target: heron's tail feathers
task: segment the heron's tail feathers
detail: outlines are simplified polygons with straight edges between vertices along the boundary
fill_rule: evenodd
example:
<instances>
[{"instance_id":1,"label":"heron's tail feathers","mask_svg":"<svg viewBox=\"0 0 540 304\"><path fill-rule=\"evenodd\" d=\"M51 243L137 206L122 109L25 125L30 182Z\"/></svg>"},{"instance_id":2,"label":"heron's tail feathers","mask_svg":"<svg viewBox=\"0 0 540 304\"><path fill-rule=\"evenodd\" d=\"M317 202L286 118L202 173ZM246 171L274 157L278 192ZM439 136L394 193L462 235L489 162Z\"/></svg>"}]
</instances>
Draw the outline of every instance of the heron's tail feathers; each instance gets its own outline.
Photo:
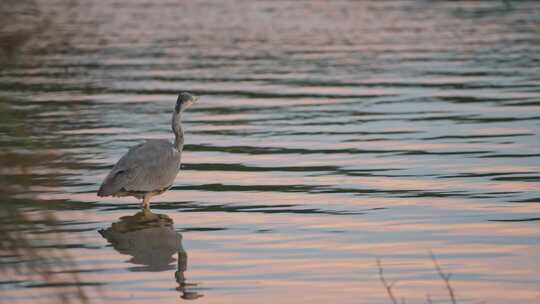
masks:
<instances>
[{"instance_id":1,"label":"heron's tail feathers","mask_svg":"<svg viewBox=\"0 0 540 304\"><path fill-rule=\"evenodd\" d=\"M102 197L114 195L120 191L127 184L128 178L125 171L113 171L107 177L103 183L100 187L97 193L98 196Z\"/></svg>"},{"instance_id":2,"label":"heron's tail feathers","mask_svg":"<svg viewBox=\"0 0 540 304\"><path fill-rule=\"evenodd\" d=\"M107 186L104 182L100 187L97 193L98 196L100 197L104 197L112 195L115 192L111 190L111 187L107 187Z\"/></svg>"}]
</instances>

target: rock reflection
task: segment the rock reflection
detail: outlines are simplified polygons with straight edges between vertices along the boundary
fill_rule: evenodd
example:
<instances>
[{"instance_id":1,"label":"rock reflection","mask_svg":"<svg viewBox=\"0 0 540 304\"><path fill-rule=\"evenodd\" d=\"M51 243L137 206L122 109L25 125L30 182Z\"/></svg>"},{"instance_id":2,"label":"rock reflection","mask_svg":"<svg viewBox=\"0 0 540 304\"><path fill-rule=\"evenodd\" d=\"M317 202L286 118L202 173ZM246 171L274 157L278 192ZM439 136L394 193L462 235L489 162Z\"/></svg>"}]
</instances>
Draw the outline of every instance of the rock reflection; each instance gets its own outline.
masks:
<instances>
[{"instance_id":1,"label":"rock reflection","mask_svg":"<svg viewBox=\"0 0 540 304\"><path fill-rule=\"evenodd\" d=\"M136 267L131 267L130 271L148 271L152 272L170 270L174 269L174 255L177 254L177 270L175 273L175 278L178 285L176 289L181 293L180 297L184 299L196 299L203 296L201 294L193 290L197 284L188 283L185 276L185 272L187 269L187 254L182 245L182 234L174 230L174 223L172 219L166 215L153 213L149 210L144 210L133 215L121 217L118 221L112 224L109 228L98 231L119 253L132 256L127 262L137 265Z\"/></svg>"}]
</instances>

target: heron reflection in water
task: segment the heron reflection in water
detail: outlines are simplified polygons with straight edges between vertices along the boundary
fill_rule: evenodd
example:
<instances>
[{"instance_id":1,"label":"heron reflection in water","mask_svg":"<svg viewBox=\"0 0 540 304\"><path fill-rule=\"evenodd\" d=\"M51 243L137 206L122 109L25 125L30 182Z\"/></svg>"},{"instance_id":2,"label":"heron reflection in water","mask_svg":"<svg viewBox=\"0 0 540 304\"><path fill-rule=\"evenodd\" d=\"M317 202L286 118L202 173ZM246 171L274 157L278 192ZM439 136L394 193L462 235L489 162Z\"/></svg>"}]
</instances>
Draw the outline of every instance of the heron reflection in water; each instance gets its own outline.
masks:
<instances>
[{"instance_id":1,"label":"heron reflection in water","mask_svg":"<svg viewBox=\"0 0 540 304\"><path fill-rule=\"evenodd\" d=\"M145 209L133 215L121 217L118 222L113 223L109 228L98 231L113 247L117 251L122 254L127 254L132 257L128 262L139 266L130 268L131 271L162 271L174 269L174 260L173 255L177 253L177 269L175 273L175 278L178 284L177 289L181 294L181 298L186 299L194 299L204 296L193 290L197 285L186 282L185 273L187 269L187 254L182 245L182 235L174 230L173 220L166 215L162 214L154 214L149 209Z\"/></svg>"}]
</instances>

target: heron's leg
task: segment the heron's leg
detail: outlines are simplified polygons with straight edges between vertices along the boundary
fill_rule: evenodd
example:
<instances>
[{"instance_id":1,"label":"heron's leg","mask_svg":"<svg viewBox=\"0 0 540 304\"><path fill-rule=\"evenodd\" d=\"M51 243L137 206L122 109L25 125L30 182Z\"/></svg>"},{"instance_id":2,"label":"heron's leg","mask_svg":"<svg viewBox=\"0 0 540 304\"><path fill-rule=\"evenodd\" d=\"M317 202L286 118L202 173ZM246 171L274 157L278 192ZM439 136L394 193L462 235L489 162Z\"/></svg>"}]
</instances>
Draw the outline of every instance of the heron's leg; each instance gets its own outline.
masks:
<instances>
[{"instance_id":1,"label":"heron's leg","mask_svg":"<svg viewBox=\"0 0 540 304\"><path fill-rule=\"evenodd\" d=\"M151 195L149 194L145 194L143 198L143 201L142 206L143 210L149 210L150 206L150 201Z\"/></svg>"}]
</instances>

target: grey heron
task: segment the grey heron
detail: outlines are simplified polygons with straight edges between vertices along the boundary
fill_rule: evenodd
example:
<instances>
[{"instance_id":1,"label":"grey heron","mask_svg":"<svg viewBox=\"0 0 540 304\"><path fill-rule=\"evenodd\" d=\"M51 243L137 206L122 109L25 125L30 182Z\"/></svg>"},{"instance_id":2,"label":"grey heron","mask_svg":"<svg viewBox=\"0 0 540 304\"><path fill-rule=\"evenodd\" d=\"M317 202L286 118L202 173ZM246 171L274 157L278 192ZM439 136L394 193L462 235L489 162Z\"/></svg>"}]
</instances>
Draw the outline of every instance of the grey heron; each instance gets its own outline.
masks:
<instances>
[{"instance_id":1,"label":"grey heron","mask_svg":"<svg viewBox=\"0 0 540 304\"><path fill-rule=\"evenodd\" d=\"M181 163L181 158L184 142L184 134L181 123L181 113L199 99L186 91L179 94L173 113L171 123L173 132L175 136L174 143L167 140L160 140L152 139L133 147L125 154L119 160L104 180L97 193L99 197L112 196L120 197L123 196L132 196L143 200L142 207L145 209L149 208L150 199L154 196L162 193L168 190L172 185L180 169Z\"/></svg>"}]
</instances>

